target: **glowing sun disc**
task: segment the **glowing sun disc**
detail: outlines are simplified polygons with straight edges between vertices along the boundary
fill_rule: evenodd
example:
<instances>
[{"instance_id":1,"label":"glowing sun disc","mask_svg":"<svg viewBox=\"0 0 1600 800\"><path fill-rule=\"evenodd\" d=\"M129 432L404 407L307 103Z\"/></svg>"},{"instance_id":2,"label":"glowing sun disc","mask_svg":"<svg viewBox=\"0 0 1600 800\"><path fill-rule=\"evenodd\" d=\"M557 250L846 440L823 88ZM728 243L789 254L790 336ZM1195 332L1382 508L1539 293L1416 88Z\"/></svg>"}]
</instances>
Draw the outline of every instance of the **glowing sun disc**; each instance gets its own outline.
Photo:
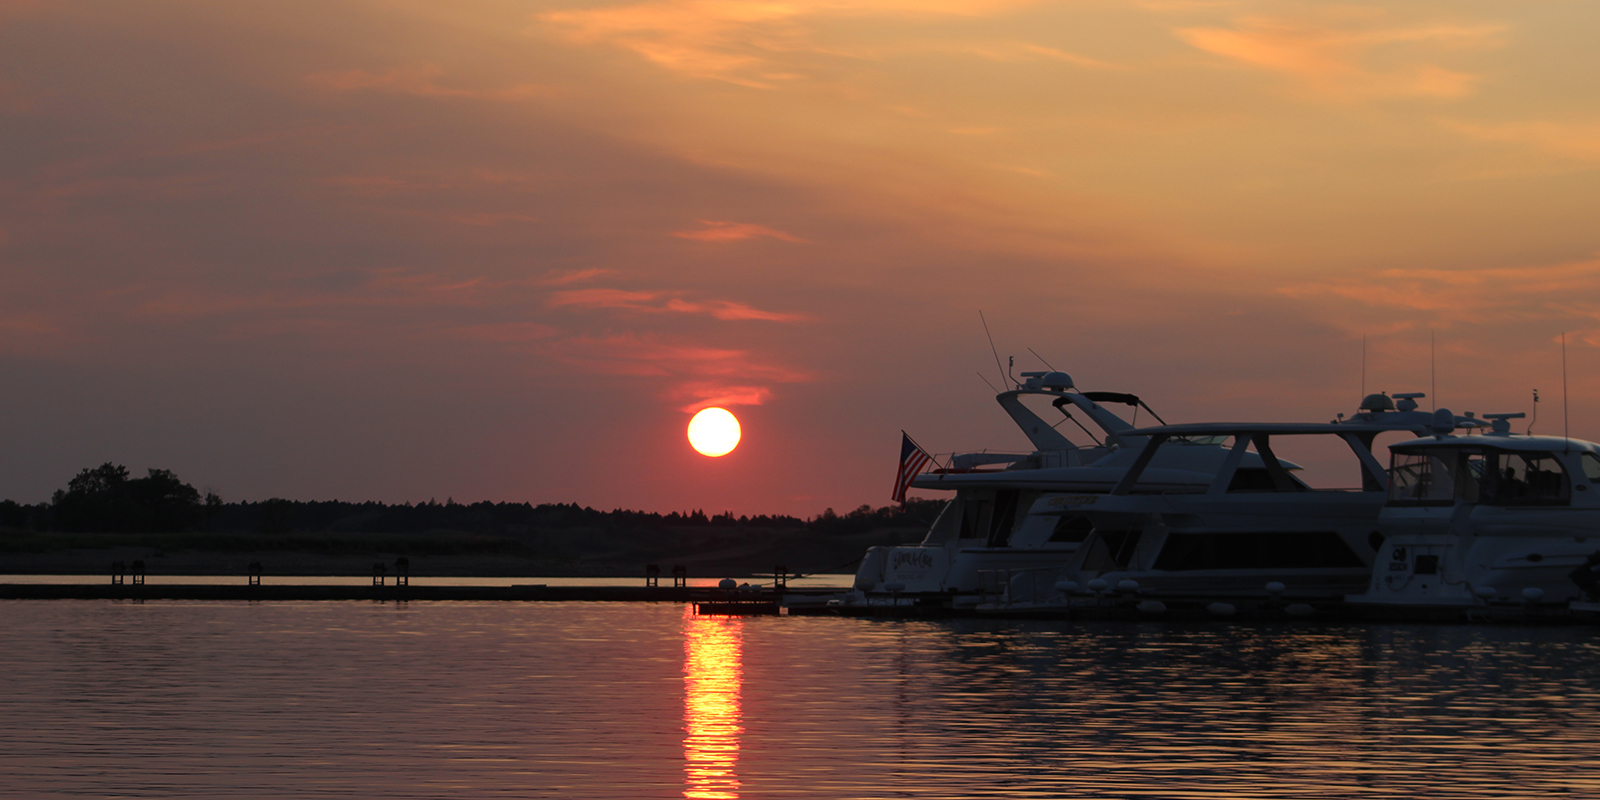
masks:
<instances>
[{"instance_id":1,"label":"glowing sun disc","mask_svg":"<svg viewBox=\"0 0 1600 800\"><path fill-rule=\"evenodd\" d=\"M711 407L700 410L690 421L687 430L688 439L694 449L704 455L714 457L725 455L735 449L741 438L740 424L733 414L723 408Z\"/></svg>"}]
</instances>

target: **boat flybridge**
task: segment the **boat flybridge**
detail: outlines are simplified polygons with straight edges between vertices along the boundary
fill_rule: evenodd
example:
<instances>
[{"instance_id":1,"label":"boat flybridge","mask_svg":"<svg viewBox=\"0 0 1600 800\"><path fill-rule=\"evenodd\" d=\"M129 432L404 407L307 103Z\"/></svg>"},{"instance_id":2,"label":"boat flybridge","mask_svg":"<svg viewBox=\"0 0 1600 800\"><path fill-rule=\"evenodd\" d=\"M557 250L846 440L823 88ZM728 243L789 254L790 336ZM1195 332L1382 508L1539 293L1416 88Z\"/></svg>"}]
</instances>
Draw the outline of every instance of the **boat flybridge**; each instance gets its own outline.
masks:
<instances>
[{"instance_id":1,"label":"boat flybridge","mask_svg":"<svg viewBox=\"0 0 1600 800\"><path fill-rule=\"evenodd\" d=\"M1123 433L1127 439L1142 439L1144 444L1115 485L1105 493L1047 492L1034 503L1024 525L1048 529L1055 520L1086 520L1092 529L1058 570L1009 574L1006 594L979 610L1022 611L1132 603L1147 611L1164 611L1169 603L1190 604L1229 614L1243 604L1279 601L1301 608L1312 602L1334 601L1365 589L1382 536L1377 533L1378 515L1388 497L1388 475L1372 451L1379 434L1398 432L1417 437L1433 429L1437 415L1416 409L1421 393L1367 396L1354 416L1325 423L1209 423L1141 428ZM1314 489L1295 474L1299 468L1274 452L1287 438L1315 437L1345 455L1358 480L1352 489ZM1151 469L1171 441L1225 441L1223 460L1204 483L1170 487L1148 480ZM1482 424L1469 417L1446 416L1447 426Z\"/></svg>"},{"instance_id":2,"label":"boat flybridge","mask_svg":"<svg viewBox=\"0 0 1600 800\"><path fill-rule=\"evenodd\" d=\"M1484 415L1493 422L1490 432L1459 436L1443 429L1431 437L1391 445L1390 490L1378 522L1385 538L1364 594L1348 598L1349 603L1389 615L1455 617L1492 613L1497 607L1559 609L1600 599L1594 566L1600 563L1600 445L1572 438L1512 434L1509 420L1523 417L1521 413Z\"/></svg>"},{"instance_id":3,"label":"boat flybridge","mask_svg":"<svg viewBox=\"0 0 1600 800\"><path fill-rule=\"evenodd\" d=\"M1107 493L1125 479L1126 473L1146 447L1147 437L1101 403L1123 403L1156 414L1135 395L1109 392L1079 392L1066 372L1023 373L1025 382L995 398L1036 448L1028 454L973 453L953 454L945 466L915 477L913 489L955 491L955 497L944 507L922 542L914 545L870 547L857 572L848 605L929 604L940 606L975 605L995 576L1022 569L1059 569L1072 557L1092 528L1087 519L1071 514L1036 516L1027 513L1042 496L1067 492L1082 496ZM1142 491L1179 491L1200 489L1210 484L1230 453L1204 438L1167 437L1143 459L1138 484ZM1071 420L1095 442L1091 445L1077 445L1056 429ZM1060 411L1064 417L1052 425L1024 403L1026 398ZM1265 468L1260 456L1250 452L1241 463L1250 468ZM1090 421L1088 426L1078 421L1075 412Z\"/></svg>"}]
</instances>

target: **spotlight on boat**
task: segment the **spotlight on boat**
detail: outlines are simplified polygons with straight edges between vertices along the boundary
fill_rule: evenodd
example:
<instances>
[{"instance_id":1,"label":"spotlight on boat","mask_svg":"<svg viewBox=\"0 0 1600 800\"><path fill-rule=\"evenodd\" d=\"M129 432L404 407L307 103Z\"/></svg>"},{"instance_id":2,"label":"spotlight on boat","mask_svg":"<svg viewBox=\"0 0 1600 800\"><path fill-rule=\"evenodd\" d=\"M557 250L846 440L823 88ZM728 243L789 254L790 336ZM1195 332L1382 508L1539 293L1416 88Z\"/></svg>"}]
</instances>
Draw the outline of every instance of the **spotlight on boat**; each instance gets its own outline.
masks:
<instances>
[{"instance_id":1,"label":"spotlight on boat","mask_svg":"<svg viewBox=\"0 0 1600 800\"><path fill-rule=\"evenodd\" d=\"M1101 594L1108 590L1110 584L1105 580L1100 578L1090 579L1087 585L1089 590L1097 594Z\"/></svg>"},{"instance_id":2,"label":"spotlight on boat","mask_svg":"<svg viewBox=\"0 0 1600 800\"><path fill-rule=\"evenodd\" d=\"M1117 587L1119 591L1132 593L1139 591L1139 583L1131 579L1124 579L1118 582Z\"/></svg>"},{"instance_id":3,"label":"spotlight on boat","mask_svg":"<svg viewBox=\"0 0 1600 800\"><path fill-rule=\"evenodd\" d=\"M1275 598L1283 593L1286 589L1285 583L1277 581L1273 581L1265 584L1265 591Z\"/></svg>"},{"instance_id":4,"label":"spotlight on boat","mask_svg":"<svg viewBox=\"0 0 1600 800\"><path fill-rule=\"evenodd\" d=\"M1151 614L1158 614L1165 613L1167 609L1166 605L1160 601L1151 599L1142 601L1137 605L1137 610L1142 613Z\"/></svg>"},{"instance_id":5,"label":"spotlight on boat","mask_svg":"<svg viewBox=\"0 0 1600 800\"><path fill-rule=\"evenodd\" d=\"M1237 613L1237 608L1232 604L1220 602L1212 602L1207 607L1207 611L1216 616L1232 616Z\"/></svg>"},{"instance_id":6,"label":"spotlight on boat","mask_svg":"<svg viewBox=\"0 0 1600 800\"><path fill-rule=\"evenodd\" d=\"M1053 587L1059 592L1066 594L1076 592L1078 588L1078 584L1074 581L1068 580L1056 582Z\"/></svg>"},{"instance_id":7,"label":"spotlight on boat","mask_svg":"<svg viewBox=\"0 0 1600 800\"><path fill-rule=\"evenodd\" d=\"M723 590L732 590L737 588L738 584L734 579L729 578L725 578L719 581L718 587Z\"/></svg>"},{"instance_id":8,"label":"spotlight on boat","mask_svg":"<svg viewBox=\"0 0 1600 800\"><path fill-rule=\"evenodd\" d=\"M897 582L883 584L882 589L885 591L896 594L905 590L907 585Z\"/></svg>"},{"instance_id":9,"label":"spotlight on boat","mask_svg":"<svg viewBox=\"0 0 1600 800\"><path fill-rule=\"evenodd\" d=\"M1474 595L1485 600L1493 598L1497 595L1497 590L1491 586L1478 586L1473 591Z\"/></svg>"},{"instance_id":10,"label":"spotlight on boat","mask_svg":"<svg viewBox=\"0 0 1600 800\"><path fill-rule=\"evenodd\" d=\"M1521 594L1525 601L1532 603L1536 603L1543 599L1545 591L1537 587L1527 587L1522 590Z\"/></svg>"}]
</instances>

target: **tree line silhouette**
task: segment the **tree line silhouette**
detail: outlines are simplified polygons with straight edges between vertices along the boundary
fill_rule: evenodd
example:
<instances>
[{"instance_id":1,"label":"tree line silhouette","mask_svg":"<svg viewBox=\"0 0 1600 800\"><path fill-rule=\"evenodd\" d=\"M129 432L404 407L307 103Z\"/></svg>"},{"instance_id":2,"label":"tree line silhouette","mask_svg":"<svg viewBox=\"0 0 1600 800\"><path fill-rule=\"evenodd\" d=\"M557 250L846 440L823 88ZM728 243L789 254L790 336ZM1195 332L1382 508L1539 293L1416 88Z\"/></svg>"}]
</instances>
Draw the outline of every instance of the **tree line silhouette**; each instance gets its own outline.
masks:
<instances>
[{"instance_id":1,"label":"tree line silhouette","mask_svg":"<svg viewBox=\"0 0 1600 800\"><path fill-rule=\"evenodd\" d=\"M0 501L0 527L24 531L84 533L170 533L196 531L278 534L313 532L374 533L468 532L482 534L520 534L538 530L580 528L627 530L673 527L796 529L836 536L888 528L926 527L945 503L941 500L912 500L904 505L874 508L865 504L842 515L829 508L809 520L786 515L734 515L730 512L707 515L703 509L662 513L618 509L603 511L574 503L482 502L462 504L453 501L389 504L379 502L299 501L277 498L256 502L224 502L216 493L201 493L168 470L150 469L145 477L133 478L125 466L109 463L83 470L45 503L23 504L10 500Z\"/></svg>"}]
</instances>

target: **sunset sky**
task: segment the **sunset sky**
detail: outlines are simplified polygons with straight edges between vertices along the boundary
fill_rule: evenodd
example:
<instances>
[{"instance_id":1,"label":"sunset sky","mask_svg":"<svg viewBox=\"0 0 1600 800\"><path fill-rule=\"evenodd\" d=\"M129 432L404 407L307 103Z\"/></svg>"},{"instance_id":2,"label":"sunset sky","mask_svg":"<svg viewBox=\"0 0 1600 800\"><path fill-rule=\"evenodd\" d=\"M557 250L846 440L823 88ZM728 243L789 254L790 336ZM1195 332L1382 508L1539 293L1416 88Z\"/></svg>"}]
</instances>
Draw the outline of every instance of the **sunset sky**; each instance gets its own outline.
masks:
<instances>
[{"instance_id":1,"label":"sunset sky","mask_svg":"<svg viewBox=\"0 0 1600 800\"><path fill-rule=\"evenodd\" d=\"M1537 432L1561 433L1561 333L1566 332L1572 436L1600 439L1600 6L1593 3L861 0L849 3L724 0L273 2L0 2L0 497L38 503L84 467L107 461L166 469L227 499L576 502L600 508L810 514L888 502L902 427L931 450L1026 448L977 372L999 383L978 311L1019 371L1041 368L1030 347L1089 389L1139 392L1169 421L1323 421L1357 405L1365 336L1367 391L1429 391L1430 336L1436 343L1437 403L1459 412L1532 411L1531 390L1541 394ZM683 433L692 411L727 406L744 424L739 449L717 460L695 454Z\"/></svg>"}]
</instances>

